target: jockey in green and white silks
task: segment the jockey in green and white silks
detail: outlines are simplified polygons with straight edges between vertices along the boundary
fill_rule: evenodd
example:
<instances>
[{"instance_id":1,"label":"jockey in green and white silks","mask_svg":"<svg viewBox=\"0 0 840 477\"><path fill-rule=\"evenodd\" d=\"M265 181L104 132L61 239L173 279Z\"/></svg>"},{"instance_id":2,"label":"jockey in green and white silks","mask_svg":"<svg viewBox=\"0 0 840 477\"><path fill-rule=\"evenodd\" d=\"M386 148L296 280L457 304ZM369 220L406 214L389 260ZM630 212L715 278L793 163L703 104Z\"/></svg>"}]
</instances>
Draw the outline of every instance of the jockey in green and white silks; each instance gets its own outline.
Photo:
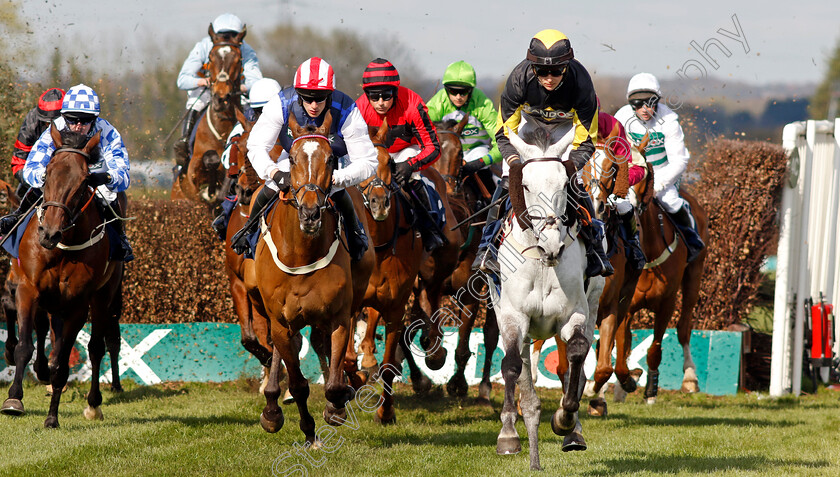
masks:
<instances>
[{"instance_id":1,"label":"jockey in green and white silks","mask_svg":"<svg viewBox=\"0 0 840 477\"><path fill-rule=\"evenodd\" d=\"M684 143L684 134L678 120L678 115L666 105L658 103L662 96L659 83L654 75L647 73L639 73L631 78L627 90L628 105L623 106L614 116L623 125L631 142L637 147L645 134L649 134L649 141L645 151L645 160L654 167L654 190L656 198L671 216L685 238L688 251L688 262L692 261L705 246L696 231L696 225L688 203L679 195L678 184L682 174L686 169L690 154Z\"/></svg>"},{"instance_id":2,"label":"jockey in green and white silks","mask_svg":"<svg viewBox=\"0 0 840 477\"><path fill-rule=\"evenodd\" d=\"M451 120L460 122L465 114L469 115L468 121L461 135L461 141L464 154L464 162L472 165L466 166L470 173L490 165L501 161L501 155L498 149L494 133L497 129L498 114L492 102L480 89L476 88L476 74L474 68L466 61L458 61L449 65L444 74L442 82L444 88L438 91L427 103L430 119L435 122Z\"/></svg>"}]
</instances>

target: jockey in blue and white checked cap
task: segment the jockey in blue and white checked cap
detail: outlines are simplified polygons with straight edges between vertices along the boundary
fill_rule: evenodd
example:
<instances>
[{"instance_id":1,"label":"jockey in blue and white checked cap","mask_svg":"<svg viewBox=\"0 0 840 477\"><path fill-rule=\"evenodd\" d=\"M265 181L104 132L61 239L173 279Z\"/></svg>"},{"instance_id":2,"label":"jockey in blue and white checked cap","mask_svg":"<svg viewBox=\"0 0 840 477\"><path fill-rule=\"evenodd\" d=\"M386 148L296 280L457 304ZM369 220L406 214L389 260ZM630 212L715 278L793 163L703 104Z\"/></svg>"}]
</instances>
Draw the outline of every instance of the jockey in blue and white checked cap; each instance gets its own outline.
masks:
<instances>
[{"instance_id":1,"label":"jockey in blue and white checked cap","mask_svg":"<svg viewBox=\"0 0 840 477\"><path fill-rule=\"evenodd\" d=\"M122 216L118 194L124 196L124 192L130 185L129 171L130 167L128 154L120 134L112 124L100 117L100 99L92 88L83 84L79 84L69 89L64 97L61 110L61 116L55 119L53 125L60 131L71 130L91 137L100 132L100 141L97 147L98 161L88 167L91 177L88 182L97 186L96 198L106 213L106 220L117 219L112 215L108 216L113 211ZM46 174L46 168L56 150L49 128L40 137L30 152L23 170L23 178L34 190L22 200L21 207L13 215L18 215L28 210L32 203L40 197L40 190L43 186ZM112 224L120 235L124 255L122 260L129 261L134 258L125 234L122 220L113 220ZM0 233L6 234L7 216L0 220Z\"/></svg>"}]
</instances>

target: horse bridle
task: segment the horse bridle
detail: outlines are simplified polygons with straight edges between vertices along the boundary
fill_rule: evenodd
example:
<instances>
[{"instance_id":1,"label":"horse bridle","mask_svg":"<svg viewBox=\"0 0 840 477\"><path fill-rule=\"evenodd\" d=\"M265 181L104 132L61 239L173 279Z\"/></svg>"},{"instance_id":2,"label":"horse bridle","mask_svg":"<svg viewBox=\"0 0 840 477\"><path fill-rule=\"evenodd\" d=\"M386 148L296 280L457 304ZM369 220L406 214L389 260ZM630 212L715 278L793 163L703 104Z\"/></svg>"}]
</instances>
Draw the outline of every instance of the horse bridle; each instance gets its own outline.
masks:
<instances>
[{"instance_id":1,"label":"horse bridle","mask_svg":"<svg viewBox=\"0 0 840 477\"><path fill-rule=\"evenodd\" d=\"M41 222L44 210L48 207L55 207L61 209L70 219L67 226L59 231L63 233L75 226L76 222L91 203L95 195L93 186L87 185L87 189L90 193L90 196L86 202L79 207L83 200L79 200L76 207L78 210L75 214L66 204L55 201L43 201L37 208L37 214L39 222ZM70 152L78 154L84 157L89 164L90 158L89 153L79 149L66 147L62 147L55 150L53 155L59 152ZM86 190L83 187L78 190Z\"/></svg>"},{"instance_id":2,"label":"horse bridle","mask_svg":"<svg viewBox=\"0 0 840 477\"><path fill-rule=\"evenodd\" d=\"M462 184L458 177L449 174L445 174L441 173L441 175L447 183L453 186L453 190L457 191L461 189ZM453 131L445 129L439 129L437 132L440 134L446 134L451 135L456 137L460 144L460 135ZM463 149L460 149L458 153L458 171L460 174L460 170L464 164L464 160Z\"/></svg>"},{"instance_id":3,"label":"horse bridle","mask_svg":"<svg viewBox=\"0 0 840 477\"><path fill-rule=\"evenodd\" d=\"M332 182L325 189L314 183L306 183L297 188L290 185L291 198L287 200L295 209L299 209L300 205L298 197L300 191L304 191L304 193L311 191L315 191L318 196L317 204L319 209L323 210L330 207L328 199L332 188ZM324 139L329 145L329 138L319 134L309 134L295 138L292 142L292 148L297 141L304 139ZM334 170L336 160L335 155L331 153L329 158L327 158L327 164ZM292 160L291 153L288 157Z\"/></svg>"}]
</instances>

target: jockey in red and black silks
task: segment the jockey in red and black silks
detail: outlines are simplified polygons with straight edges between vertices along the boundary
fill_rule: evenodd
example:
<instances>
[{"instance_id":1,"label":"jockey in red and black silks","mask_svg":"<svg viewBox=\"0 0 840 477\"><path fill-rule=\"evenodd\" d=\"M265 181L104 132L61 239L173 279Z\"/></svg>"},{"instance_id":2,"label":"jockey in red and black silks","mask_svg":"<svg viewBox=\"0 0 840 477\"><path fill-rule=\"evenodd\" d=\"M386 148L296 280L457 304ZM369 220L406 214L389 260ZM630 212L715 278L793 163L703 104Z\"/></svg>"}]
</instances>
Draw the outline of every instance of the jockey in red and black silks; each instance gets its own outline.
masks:
<instances>
[{"instance_id":1,"label":"jockey in red and black silks","mask_svg":"<svg viewBox=\"0 0 840 477\"><path fill-rule=\"evenodd\" d=\"M65 90L58 88L50 88L42 93L36 106L27 113L21 126L16 140L14 144L14 151L11 160L12 173L19 182L17 193L18 197L22 197L30 187L23 179L22 171L30 151L41 135L50 125L53 120L59 117Z\"/></svg>"}]
</instances>

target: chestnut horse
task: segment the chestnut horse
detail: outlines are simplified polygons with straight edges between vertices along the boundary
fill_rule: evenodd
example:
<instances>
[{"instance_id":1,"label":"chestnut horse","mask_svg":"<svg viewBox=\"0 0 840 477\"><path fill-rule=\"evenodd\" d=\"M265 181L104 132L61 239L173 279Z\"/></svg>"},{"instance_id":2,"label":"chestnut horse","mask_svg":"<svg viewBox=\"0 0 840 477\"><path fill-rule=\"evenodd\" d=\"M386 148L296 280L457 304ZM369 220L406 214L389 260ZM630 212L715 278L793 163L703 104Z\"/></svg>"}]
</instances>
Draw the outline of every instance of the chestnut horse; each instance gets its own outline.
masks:
<instances>
[{"instance_id":1,"label":"chestnut horse","mask_svg":"<svg viewBox=\"0 0 840 477\"><path fill-rule=\"evenodd\" d=\"M332 118L328 111L321 127L300 127L290 114L288 126L294 138L289 154L291 183L291 191L281 197L262 222L263 235L256 249L255 266L258 288L270 320L271 337L274 346L268 384L265 390L266 404L260 417L260 423L267 432L276 432L282 428L284 421L282 410L277 403L280 394L279 379L281 360L286 363L290 390L298 407L301 431L305 434L307 444L316 446L314 420L308 410L309 385L301 371L297 348L292 341L307 324L326 338L325 347L330 360L329 376L325 376L325 396L328 401L323 416L330 425L341 425L346 417L345 405L355 393L344 381L343 366L351 329L351 317L361 309L360 305L366 291L375 258L372 246L360 261L351 265L350 255L345 248L337 212L329 199L335 161L328 139ZM360 217L364 212L359 192L354 188L348 188Z\"/></svg>"},{"instance_id":2,"label":"chestnut horse","mask_svg":"<svg viewBox=\"0 0 840 477\"><path fill-rule=\"evenodd\" d=\"M109 260L110 240L104 230L103 216L93 202L96 191L88 185L88 164L97 160L91 158L100 140L99 134L88 140L86 136L69 132L62 134L53 126L50 131L56 150L46 169L43 202L25 230L20 247L20 259L11 265L18 279L16 301L21 338L29 338L38 308L50 313L50 324L56 338L53 342L54 356L49 365L53 395L44 425L48 428L58 427L58 409L62 392L69 375L69 360L74 343L90 312L92 325L88 350L92 366L91 386L84 415L89 419L102 419L100 407L102 400L99 385L101 360L105 352L105 336L114 336L114 329L118 330L122 304L121 289L123 262ZM18 415L24 413L22 379L33 350L30 339L20 339L15 350L15 378L1 411ZM119 382L118 360L112 360L113 383Z\"/></svg>"},{"instance_id":3,"label":"chestnut horse","mask_svg":"<svg viewBox=\"0 0 840 477\"><path fill-rule=\"evenodd\" d=\"M197 123L192 155L186 170L180 174L173 185L172 197L177 198L181 194L188 199L204 202L214 208L223 200L226 188L219 183L225 178L221 160L228 135L238 121L235 112L239 108L240 88L242 77L242 63L241 44L246 32L245 30L232 37L226 34L216 34L210 25L209 34L214 43L209 55L208 69L212 96L211 103Z\"/></svg>"}]
</instances>

